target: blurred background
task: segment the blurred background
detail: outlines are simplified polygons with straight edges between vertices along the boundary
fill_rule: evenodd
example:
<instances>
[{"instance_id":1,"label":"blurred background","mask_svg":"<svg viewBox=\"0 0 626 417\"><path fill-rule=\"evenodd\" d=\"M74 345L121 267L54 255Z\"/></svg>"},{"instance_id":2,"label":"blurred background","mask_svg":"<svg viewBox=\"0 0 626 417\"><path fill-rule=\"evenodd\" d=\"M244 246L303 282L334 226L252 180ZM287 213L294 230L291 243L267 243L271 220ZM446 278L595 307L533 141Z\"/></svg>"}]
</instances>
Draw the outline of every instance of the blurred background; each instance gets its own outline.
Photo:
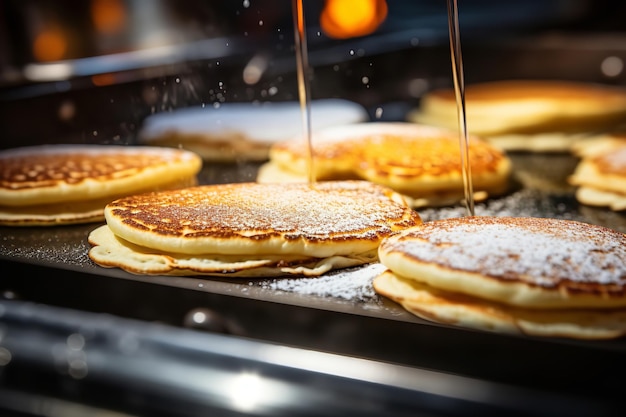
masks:
<instances>
[{"instance_id":1,"label":"blurred background","mask_svg":"<svg viewBox=\"0 0 626 417\"><path fill-rule=\"evenodd\" d=\"M391 321L377 317L370 304L286 294L264 287L215 279L204 282L121 276L85 268L84 252L89 225L49 229L0 230L4 250L0 255L4 299L18 299L16 310L0 305L0 408L19 410L13 416L124 415L210 415L205 407L212 406L224 416L243 399L259 400L258 415L279 415L263 403L302 411L283 415L312 415L323 405L342 414L362 406L375 415L415 415L414 404L442 415L521 415L527 409L538 415L624 415L621 377L626 367L624 343L582 343L514 337L413 323L390 308ZM0 0L0 148L49 143L134 144L147 116L183 108L213 108L229 102L298 100L292 0ZM342 98L364 105L373 120L402 120L428 90L452 85L446 0L304 0L311 99ZM576 80L626 86L626 2L622 0L458 0L460 29L466 83L516 78ZM505 213L513 206L545 216L582 215L592 223L624 225L624 215L573 204L573 196L555 193L522 195L499 205ZM517 155L518 174L558 184L577 162L568 155ZM205 166L202 182L213 183L254 178L258 166ZM264 385L225 385L251 368L270 376ZM227 331L230 318L244 330L250 344L210 332ZM405 365L397 368L347 361L345 354ZM292 345L338 353L337 357L320 357L287 350ZM60 311L21 309L21 300L66 307ZM89 356L89 378L70 373ZM614 405L620 404L616 414L601 413ZM254 339L280 344L274 350ZM194 322L197 313L208 314L205 321ZM262 388L270 387L281 395L268 395ZM138 319L129 324L113 316ZM99 409L80 408L75 405L90 404ZM481 405L495 413L481 413ZM183 328L200 330L183 334ZM88 311L107 314L87 316Z\"/></svg>"},{"instance_id":2,"label":"blurred background","mask_svg":"<svg viewBox=\"0 0 626 417\"><path fill-rule=\"evenodd\" d=\"M150 114L190 106L215 106L222 102L297 100L292 0L249 0L227 1L193 0L91 0L87 1L5 0L0 2L0 125L3 148L35 143L133 143L143 120ZM432 88L452 85L446 0L304 0L312 98L343 97L363 104L376 118L400 121L408 110L418 104L422 94ZM459 1L460 28L466 82L513 78L572 79L614 84L624 84L623 62L626 57L626 4L618 0L516 0L501 2L482 0Z\"/></svg>"}]
</instances>

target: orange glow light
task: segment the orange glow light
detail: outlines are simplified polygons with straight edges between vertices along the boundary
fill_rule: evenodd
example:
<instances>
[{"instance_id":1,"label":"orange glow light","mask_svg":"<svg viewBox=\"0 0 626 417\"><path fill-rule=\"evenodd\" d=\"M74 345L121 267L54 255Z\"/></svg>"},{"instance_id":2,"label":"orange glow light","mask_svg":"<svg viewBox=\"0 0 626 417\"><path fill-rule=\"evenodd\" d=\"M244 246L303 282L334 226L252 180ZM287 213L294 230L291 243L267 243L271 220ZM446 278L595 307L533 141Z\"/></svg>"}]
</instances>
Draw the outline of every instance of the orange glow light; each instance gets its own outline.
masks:
<instances>
[{"instance_id":1,"label":"orange glow light","mask_svg":"<svg viewBox=\"0 0 626 417\"><path fill-rule=\"evenodd\" d=\"M126 21L126 14L125 7L121 0L93 0L91 4L91 14L94 25L98 32L110 34L119 32L124 28Z\"/></svg>"},{"instance_id":2,"label":"orange glow light","mask_svg":"<svg viewBox=\"0 0 626 417\"><path fill-rule=\"evenodd\" d=\"M33 44L33 56L38 61L54 61L64 59L68 46L64 35L60 29L56 28L47 28L39 33L35 38Z\"/></svg>"},{"instance_id":3,"label":"orange glow light","mask_svg":"<svg viewBox=\"0 0 626 417\"><path fill-rule=\"evenodd\" d=\"M344 39L368 35L376 30L385 19L388 11L386 0L326 0L320 19L321 30L329 37L339 39Z\"/></svg>"},{"instance_id":4,"label":"orange glow light","mask_svg":"<svg viewBox=\"0 0 626 417\"><path fill-rule=\"evenodd\" d=\"M114 84L116 80L115 76L112 74L107 73L105 74L99 74L91 76L92 82L95 86L105 86Z\"/></svg>"}]
</instances>

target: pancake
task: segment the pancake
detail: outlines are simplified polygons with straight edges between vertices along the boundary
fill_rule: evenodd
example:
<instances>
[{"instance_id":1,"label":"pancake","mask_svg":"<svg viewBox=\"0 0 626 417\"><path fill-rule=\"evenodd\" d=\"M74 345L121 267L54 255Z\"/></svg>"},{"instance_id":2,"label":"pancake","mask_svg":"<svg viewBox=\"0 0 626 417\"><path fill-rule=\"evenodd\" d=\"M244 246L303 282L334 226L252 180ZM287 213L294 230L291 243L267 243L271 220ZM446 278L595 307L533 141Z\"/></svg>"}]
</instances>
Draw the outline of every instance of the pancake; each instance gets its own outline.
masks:
<instances>
[{"instance_id":1,"label":"pancake","mask_svg":"<svg viewBox=\"0 0 626 417\"><path fill-rule=\"evenodd\" d=\"M118 267L135 274L240 276L319 275L333 269L365 264L377 260L377 248L382 239L405 228L422 224L419 215L408 207L400 195L387 188L363 181L342 181L338 182L320 182L310 186L306 184L268 184L248 183L209 185L126 197L110 203L105 210L107 224L93 231L88 238L92 246L88 256L95 262L104 267Z\"/></svg>"},{"instance_id":2,"label":"pancake","mask_svg":"<svg viewBox=\"0 0 626 417\"><path fill-rule=\"evenodd\" d=\"M593 340L598 339L611 339L623 336L626 332L626 310L622 309L601 310L587 309L529 309L517 308L458 293L443 291L415 280L401 277L388 270L374 279L374 285L377 292L400 304L409 312L427 321L473 329L500 333L521 334L542 337L555 337Z\"/></svg>"},{"instance_id":3,"label":"pancake","mask_svg":"<svg viewBox=\"0 0 626 417\"><path fill-rule=\"evenodd\" d=\"M269 148L274 143L302 134L304 128L300 103L295 101L258 103L246 102L223 103L216 107L206 107L182 108L168 112L153 114L146 119L139 133L139 143L157 146L168 146L190 150L198 154L206 161L229 162L240 160L260 161L268 159ZM359 104L341 99L320 99L311 101L311 130L339 124L347 124L369 120L368 112Z\"/></svg>"},{"instance_id":4,"label":"pancake","mask_svg":"<svg viewBox=\"0 0 626 417\"><path fill-rule=\"evenodd\" d=\"M572 146L571 150L572 154L581 158L590 157L597 155L608 153L626 146L626 131L622 130L614 131L605 132L576 143Z\"/></svg>"},{"instance_id":5,"label":"pancake","mask_svg":"<svg viewBox=\"0 0 626 417\"><path fill-rule=\"evenodd\" d=\"M578 82L545 80L507 80L468 84L465 91L467 130L508 151L560 152L569 150L574 143L603 131L612 130L626 121L626 89L604 85ZM458 129L458 118L454 89L432 90L423 96L419 107L407 115L408 121L453 129Z\"/></svg>"},{"instance_id":6,"label":"pancake","mask_svg":"<svg viewBox=\"0 0 626 417\"><path fill-rule=\"evenodd\" d=\"M389 269L373 281L377 292L402 304L409 311L427 320L492 331L517 332L545 336L584 338L610 338L626 334L626 235L604 227L569 220L523 217L466 217L434 221L401 232L383 240L379 248L379 260Z\"/></svg>"},{"instance_id":7,"label":"pancake","mask_svg":"<svg viewBox=\"0 0 626 417\"><path fill-rule=\"evenodd\" d=\"M194 185L202 163L199 157L191 152L166 148L101 145L68 145L46 145L16 148L0 151L0 224L12 226L41 226L95 222L104 220L104 208L107 203L124 195L155 190L178 188Z\"/></svg>"},{"instance_id":8,"label":"pancake","mask_svg":"<svg viewBox=\"0 0 626 417\"><path fill-rule=\"evenodd\" d=\"M581 158L572 175L568 177L568 182L578 187L575 194L578 201L583 204L592 206L607 207L615 211L626 210L626 141L621 137L608 137L602 140L579 147L574 150Z\"/></svg>"},{"instance_id":9,"label":"pancake","mask_svg":"<svg viewBox=\"0 0 626 417\"><path fill-rule=\"evenodd\" d=\"M318 180L362 179L386 186L403 195L413 207L438 206L456 204L464 198L461 158L458 134L446 129L401 122L372 122L332 127L318 130L312 136L314 155L313 169ZM490 195L498 195L506 192L512 167L511 162L505 153L477 137L471 137L470 142L470 160L475 198L480 201ZM281 142L273 145L270 151L270 161L260 168L257 179L261 183L284 182L306 182L308 178L308 144L302 139Z\"/></svg>"}]
</instances>

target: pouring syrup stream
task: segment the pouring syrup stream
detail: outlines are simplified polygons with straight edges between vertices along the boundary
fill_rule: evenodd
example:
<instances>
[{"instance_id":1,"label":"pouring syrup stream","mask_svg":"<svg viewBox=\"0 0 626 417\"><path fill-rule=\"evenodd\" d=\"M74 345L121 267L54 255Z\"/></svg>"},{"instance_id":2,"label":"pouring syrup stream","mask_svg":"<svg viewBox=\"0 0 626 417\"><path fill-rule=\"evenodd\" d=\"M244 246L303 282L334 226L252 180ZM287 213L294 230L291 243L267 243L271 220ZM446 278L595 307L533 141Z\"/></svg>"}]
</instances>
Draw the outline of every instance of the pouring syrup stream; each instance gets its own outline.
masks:
<instances>
[{"instance_id":1,"label":"pouring syrup stream","mask_svg":"<svg viewBox=\"0 0 626 417\"><path fill-rule=\"evenodd\" d=\"M298 91L305 137L308 145L308 170L308 175L309 185L313 185L316 181L314 169L314 160L311 131L310 85L309 87L308 72L309 67L308 60L307 45L305 29L305 23L303 5L303 0L293 0L292 4L294 24L295 46L297 71Z\"/></svg>"},{"instance_id":2,"label":"pouring syrup stream","mask_svg":"<svg viewBox=\"0 0 626 417\"><path fill-rule=\"evenodd\" d=\"M457 0L448 0L447 5L450 46L453 79L456 99L459 130L459 140L464 191L467 216L475 216L473 186L471 172L471 166L469 162L469 136L467 130L465 100L465 89L463 65L460 42L458 11Z\"/></svg>"},{"instance_id":3,"label":"pouring syrup stream","mask_svg":"<svg viewBox=\"0 0 626 417\"><path fill-rule=\"evenodd\" d=\"M471 166L469 162L469 137L467 129L465 101L465 88L462 55L461 51L457 0L448 0L447 7L452 70L456 101L459 129L459 142L466 211L468 216L475 216L474 197L471 170ZM313 185L316 181L314 169L314 156L311 133L310 87L308 77L308 59L303 0L292 0L298 87L299 98L305 137L307 141L308 149L307 167L309 184Z\"/></svg>"}]
</instances>

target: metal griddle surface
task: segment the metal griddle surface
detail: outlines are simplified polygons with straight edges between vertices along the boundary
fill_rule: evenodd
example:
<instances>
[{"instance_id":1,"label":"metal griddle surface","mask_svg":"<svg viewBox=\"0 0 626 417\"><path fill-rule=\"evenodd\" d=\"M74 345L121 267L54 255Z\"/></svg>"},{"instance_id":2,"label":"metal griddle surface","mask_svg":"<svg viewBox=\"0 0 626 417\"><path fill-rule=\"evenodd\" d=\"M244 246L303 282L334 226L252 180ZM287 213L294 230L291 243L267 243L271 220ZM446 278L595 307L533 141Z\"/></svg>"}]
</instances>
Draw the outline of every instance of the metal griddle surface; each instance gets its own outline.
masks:
<instances>
[{"instance_id":1,"label":"metal griddle surface","mask_svg":"<svg viewBox=\"0 0 626 417\"><path fill-rule=\"evenodd\" d=\"M430 369L558 393L575 398L587 398L611 404L624 404L621 380L626 368L626 338L606 341L585 341L531 337L483 332L427 322L412 315L393 302L377 295L371 286L371 266L335 272L341 277L266 279L237 279L198 277L142 276L96 266L88 257L87 235L100 224L90 224L59 227L0 228L0 290L3 297L69 308L78 316L83 312L95 312L207 331L227 333L235 336ZM626 233L626 214L579 205L566 179L578 161L566 154L512 154L515 175L510 194L476 205L476 215L534 216L572 219L603 225ZM200 175L200 183L218 183L254 181L257 165L219 166L207 164ZM418 210L425 221L465 214L465 209L461 206ZM208 327L198 326L188 320L198 310L213 316Z\"/></svg>"},{"instance_id":2,"label":"metal griddle surface","mask_svg":"<svg viewBox=\"0 0 626 417\"><path fill-rule=\"evenodd\" d=\"M143 276L130 274L118 269L108 269L97 266L86 256L89 248L87 236L98 224L55 227L17 228L0 227L0 259L20 264L47 267L54 271L74 271L95 277L105 277L143 282L154 285L176 287L191 290L301 306L378 317L391 320L423 322L409 314L395 304L383 299L367 288L367 278L354 283L352 288L348 282L344 287L325 288L322 279L317 286L299 285L293 278L283 279L230 279L187 277ZM476 205L476 215L497 215L551 217L578 220L610 227L626 233L626 213L616 213L606 209L583 206L577 203L573 194L574 190L565 180L575 167L578 160L566 154L531 154L512 154L515 174L510 194ZM258 167L254 164L230 165L214 165L206 163L199 177L201 183L219 183L253 181ZM465 214L465 209L460 206L418 210L425 221L446 217L461 216ZM341 279L355 280L360 274L359 268L341 272ZM626 343L618 341L608 344L626 347Z\"/></svg>"}]
</instances>

